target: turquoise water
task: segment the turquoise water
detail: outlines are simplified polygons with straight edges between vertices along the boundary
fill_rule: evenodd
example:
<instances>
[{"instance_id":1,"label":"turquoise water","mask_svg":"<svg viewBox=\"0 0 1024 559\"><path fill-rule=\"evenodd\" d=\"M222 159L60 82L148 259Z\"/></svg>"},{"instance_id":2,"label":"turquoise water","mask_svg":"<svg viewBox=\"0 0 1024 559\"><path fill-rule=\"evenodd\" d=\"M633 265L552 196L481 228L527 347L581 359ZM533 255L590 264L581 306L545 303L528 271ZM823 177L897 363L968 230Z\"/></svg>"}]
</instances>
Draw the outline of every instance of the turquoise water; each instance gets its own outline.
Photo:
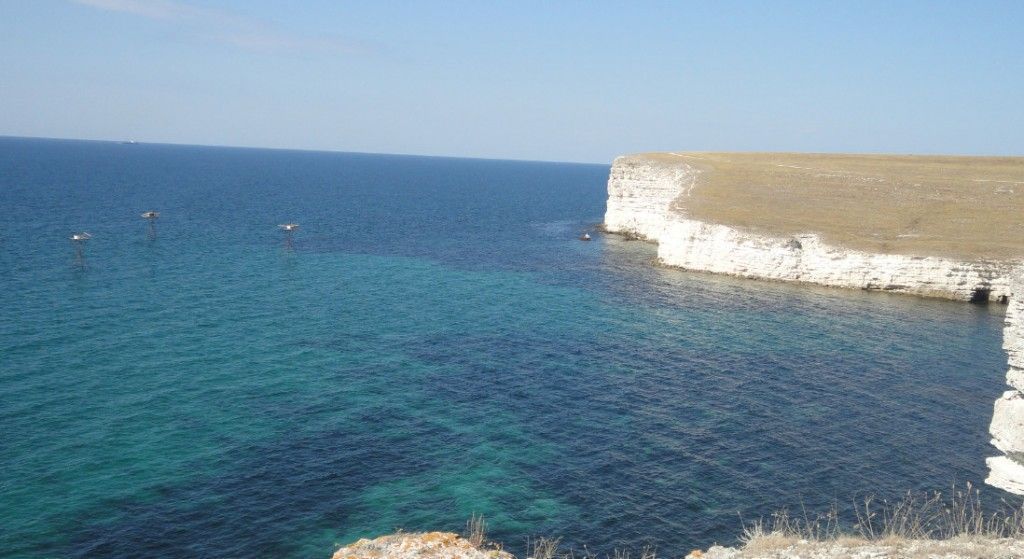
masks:
<instances>
[{"instance_id":1,"label":"turquoise water","mask_svg":"<svg viewBox=\"0 0 1024 559\"><path fill-rule=\"evenodd\" d=\"M992 401L1001 392L1005 357L1000 348L1001 308L736 280L655 267L653 246L599 235L589 244L574 239L603 216L606 166L14 139L0 139L0 555L14 557L328 557L336 544L396 530L460 530L472 512L487 516L491 536L519 552L529 536L560 535L568 545L600 551L651 544L672 553L735 539L740 522L785 506L819 508L870 492L885 496L983 479ZM67 236L84 229L94 234L79 259ZM294 220L302 224L289 245L276 224ZM150 208L163 213L151 231L138 214Z\"/></svg>"}]
</instances>

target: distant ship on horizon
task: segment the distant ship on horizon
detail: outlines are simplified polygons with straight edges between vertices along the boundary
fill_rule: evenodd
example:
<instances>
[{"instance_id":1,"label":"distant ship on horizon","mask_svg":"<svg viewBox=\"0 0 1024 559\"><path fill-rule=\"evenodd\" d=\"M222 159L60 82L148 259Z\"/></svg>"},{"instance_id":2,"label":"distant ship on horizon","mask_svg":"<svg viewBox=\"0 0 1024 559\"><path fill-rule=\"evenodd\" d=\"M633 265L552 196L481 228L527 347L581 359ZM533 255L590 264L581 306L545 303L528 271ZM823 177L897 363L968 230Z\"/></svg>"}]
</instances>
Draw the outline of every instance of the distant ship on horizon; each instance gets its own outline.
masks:
<instances>
[{"instance_id":1,"label":"distant ship on horizon","mask_svg":"<svg viewBox=\"0 0 1024 559\"><path fill-rule=\"evenodd\" d=\"M132 139L128 139L130 140L125 140L120 142L121 144L128 145L134 145L138 144L138 142Z\"/></svg>"}]
</instances>

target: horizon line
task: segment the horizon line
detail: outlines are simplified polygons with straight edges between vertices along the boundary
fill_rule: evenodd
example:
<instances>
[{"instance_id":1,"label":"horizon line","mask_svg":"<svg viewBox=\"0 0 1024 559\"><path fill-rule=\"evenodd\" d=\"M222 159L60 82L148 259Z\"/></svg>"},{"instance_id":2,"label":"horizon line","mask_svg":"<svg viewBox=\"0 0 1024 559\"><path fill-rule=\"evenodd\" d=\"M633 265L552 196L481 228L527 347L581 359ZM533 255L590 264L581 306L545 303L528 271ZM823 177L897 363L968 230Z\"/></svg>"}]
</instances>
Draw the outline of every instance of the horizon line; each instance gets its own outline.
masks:
<instances>
[{"instance_id":1,"label":"horizon line","mask_svg":"<svg viewBox=\"0 0 1024 559\"><path fill-rule=\"evenodd\" d=\"M152 145L186 147L200 147L256 150L293 151L299 152L368 155L385 155L408 157L416 157L450 159L467 159L489 161L501 161L531 163L557 163L581 165L597 165L610 167L612 163L557 160L524 159L493 157L388 152L350 151L345 150L329 149L275 147L247 145L207 144L135 140L131 138L117 139L76 138L47 136L33 136L0 134L0 139L46 140L55 141L86 142L123 144L129 142L139 145Z\"/></svg>"},{"instance_id":2,"label":"horizon line","mask_svg":"<svg viewBox=\"0 0 1024 559\"><path fill-rule=\"evenodd\" d=\"M975 154L944 152L894 152L872 151L819 151L763 150L653 150L629 151L613 156L610 161L604 162L532 159L441 154L360 151L319 148L285 147L275 147L252 145L209 144L156 141L141 141L130 138L116 139L81 138L14 135L0 133L0 139L14 139L109 143L121 144L128 142L139 144L167 146L262 150L364 155L374 155L452 159L464 159L488 161L505 161L512 162L612 166L614 160L623 157L632 157L657 154L752 154L807 155L893 156L959 157L992 158L1024 158L1024 153L1003 153Z\"/></svg>"}]
</instances>

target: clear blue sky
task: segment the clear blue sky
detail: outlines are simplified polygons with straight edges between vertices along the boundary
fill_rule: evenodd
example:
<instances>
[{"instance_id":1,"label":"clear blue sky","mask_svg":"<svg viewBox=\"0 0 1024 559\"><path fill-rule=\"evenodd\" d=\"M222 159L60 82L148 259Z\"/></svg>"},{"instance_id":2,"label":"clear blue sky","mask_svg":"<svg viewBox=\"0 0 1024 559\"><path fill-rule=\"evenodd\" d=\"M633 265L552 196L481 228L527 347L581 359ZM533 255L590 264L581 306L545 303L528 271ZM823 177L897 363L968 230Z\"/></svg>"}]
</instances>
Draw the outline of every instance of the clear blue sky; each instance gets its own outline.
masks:
<instances>
[{"instance_id":1,"label":"clear blue sky","mask_svg":"<svg viewBox=\"0 0 1024 559\"><path fill-rule=\"evenodd\" d=\"M1024 154L1024 2L855 1L759 2L410 2L135 0L0 0L0 135L102 139L549 160L607 162L617 154L651 150L726 150L1001 154Z\"/></svg>"}]
</instances>

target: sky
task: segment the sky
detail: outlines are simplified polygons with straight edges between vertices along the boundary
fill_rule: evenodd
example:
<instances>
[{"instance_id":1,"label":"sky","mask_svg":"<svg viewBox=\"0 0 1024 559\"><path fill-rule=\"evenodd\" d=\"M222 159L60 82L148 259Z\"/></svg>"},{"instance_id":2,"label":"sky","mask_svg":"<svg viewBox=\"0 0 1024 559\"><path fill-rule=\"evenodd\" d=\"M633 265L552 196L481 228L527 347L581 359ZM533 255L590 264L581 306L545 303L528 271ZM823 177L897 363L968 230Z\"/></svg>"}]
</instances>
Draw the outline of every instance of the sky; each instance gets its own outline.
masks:
<instances>
[{"instance_id":1,"label":"sky","mask_svg":"<svg viewBox=\"0 0 1024 559\"><path fill-rule=\"evenodd\" d=\"M860 1L684 2L516 1L415 2L132 0L0 0L0 135L89 139L605 163L620 154L647 151L780 151L1021 155L1024 149L1024 2Z\"/></svg>"}]
</instances>

